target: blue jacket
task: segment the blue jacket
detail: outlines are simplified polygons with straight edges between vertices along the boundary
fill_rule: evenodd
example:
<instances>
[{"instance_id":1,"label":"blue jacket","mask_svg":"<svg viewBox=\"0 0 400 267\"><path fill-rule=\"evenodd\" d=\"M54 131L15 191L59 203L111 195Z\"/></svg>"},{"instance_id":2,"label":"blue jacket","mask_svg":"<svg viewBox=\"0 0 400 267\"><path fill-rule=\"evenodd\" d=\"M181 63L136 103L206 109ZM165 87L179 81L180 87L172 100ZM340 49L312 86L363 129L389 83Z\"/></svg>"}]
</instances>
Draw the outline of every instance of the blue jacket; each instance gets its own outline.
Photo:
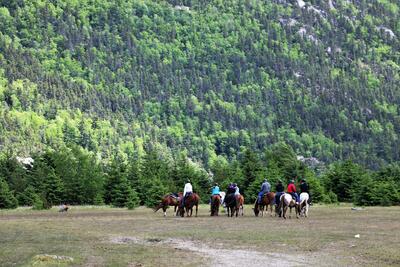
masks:
<instances>
[{"instance_id":1,"label":"blue jacket","mask_svg":"<svg viewBox=\"0 0 400 267\"><path fill-rule=\"evenodd\" d=\"M220 192L220 188L218 186L214 186L212 189L212 195L218 195Z\"/></svg>"},{"instance_id":2,"label":"blue jacket","mask_svg":"<svg viewBox=\"0 0 400 267\"><path fill-rule=\"evenodd\" d=\"M265 193L269 193L271 188L270 184L268 182L264 182L261 187L261 192Z\"/></svg>"}]
</instances>

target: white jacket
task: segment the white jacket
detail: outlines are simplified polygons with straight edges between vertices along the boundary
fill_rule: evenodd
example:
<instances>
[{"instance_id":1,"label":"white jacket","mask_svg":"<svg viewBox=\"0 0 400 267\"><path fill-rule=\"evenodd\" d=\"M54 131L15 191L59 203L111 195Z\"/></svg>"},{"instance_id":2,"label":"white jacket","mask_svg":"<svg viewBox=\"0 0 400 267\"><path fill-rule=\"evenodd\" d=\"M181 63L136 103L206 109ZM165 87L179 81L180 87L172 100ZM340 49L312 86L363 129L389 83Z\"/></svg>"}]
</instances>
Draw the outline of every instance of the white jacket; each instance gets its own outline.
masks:
<instances>
[{"instance_id":1,"label":"white jacket","mask_svg":"<svg viewBox=\"0 0 400 267\"><path fill-rule=\"evenodd\" d=\"M190 183L186 183L184 187L184 189L183 196L184 196L188 193L190 192L191 193L193 192L192 185Z\"/></svg>"},{"instance_id":2,"label":"white jacket","mask_svg":"<svg viewBox=\"0 0 400 267\"><path fill-rule=\"evenodd\" d=\"M240 195L239 188L240 187L236 187L235 194L236 195Z\"/></svg>"}]
</instances>

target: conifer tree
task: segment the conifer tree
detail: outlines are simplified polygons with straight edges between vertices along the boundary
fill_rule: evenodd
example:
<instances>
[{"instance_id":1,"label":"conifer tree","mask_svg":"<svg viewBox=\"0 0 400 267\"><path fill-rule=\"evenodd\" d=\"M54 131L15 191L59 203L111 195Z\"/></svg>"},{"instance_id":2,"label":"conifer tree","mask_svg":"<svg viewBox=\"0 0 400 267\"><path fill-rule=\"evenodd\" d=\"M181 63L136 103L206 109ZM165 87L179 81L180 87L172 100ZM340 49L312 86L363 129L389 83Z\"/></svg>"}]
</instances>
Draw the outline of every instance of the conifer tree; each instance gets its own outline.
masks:
<instances>
[{"instance_id":1,"label":"conifer tree","mask_svg":"<svg viewBox=\"0 0 400 267\"><path fill-rule=\"evenodd\" d=\"M14 197L13 193L9 190L9 186L8 185L4 179L0 177L0 209L12 209L17 207L18 206L18 202L16 198Z\"/></svg>"}]
</instances>

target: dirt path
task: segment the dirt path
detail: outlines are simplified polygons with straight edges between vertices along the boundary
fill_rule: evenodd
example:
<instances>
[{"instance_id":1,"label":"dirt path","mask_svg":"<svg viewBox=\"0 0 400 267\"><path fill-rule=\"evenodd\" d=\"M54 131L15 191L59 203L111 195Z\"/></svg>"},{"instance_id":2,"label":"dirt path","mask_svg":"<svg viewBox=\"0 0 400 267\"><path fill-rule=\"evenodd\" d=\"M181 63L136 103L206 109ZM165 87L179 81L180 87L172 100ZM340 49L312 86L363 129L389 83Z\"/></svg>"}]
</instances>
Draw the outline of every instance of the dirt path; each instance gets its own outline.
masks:
<instances>
[{"instance_id":1,"label":"dirt path","mask_svg":"<svg viewBox=\"0 0 400 267\"><path fill-rule=\"evenodd\" d=\"M228 249L222 248L222 244L217 244L216 247L212 247L204 243L179 239L173 239L171 238L163 240L159 239L149 239L145 240L134 237L113 237L110 241L111 243L122 244L127 244L132 243L151 246L168 245L176 249L185 250L199 254L208 259L209 264L206 266L264 266L268 265L277 266L303 266L315 263L317 262L311 262L311 259L305 255L291 255L275 253L263 253L256 251L241 249Z\"/></svg>"}]
</instances>

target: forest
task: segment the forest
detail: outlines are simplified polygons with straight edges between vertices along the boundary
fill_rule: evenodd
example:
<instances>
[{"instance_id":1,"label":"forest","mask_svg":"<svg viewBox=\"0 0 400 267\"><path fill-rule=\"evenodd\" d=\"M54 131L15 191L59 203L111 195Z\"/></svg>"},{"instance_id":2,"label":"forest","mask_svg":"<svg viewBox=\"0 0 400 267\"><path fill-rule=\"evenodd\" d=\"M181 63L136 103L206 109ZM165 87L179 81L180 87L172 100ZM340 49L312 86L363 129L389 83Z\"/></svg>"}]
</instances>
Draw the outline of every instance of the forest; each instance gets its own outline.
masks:
<instances>
[{"instance_id":1,"label":"forest","mask_svg":"<svg viewBox=\"0 0 400 267\"><path fill-rule=\"evenodd\" d=\"M248 0L182 0L178 1L120 0L0 0L0 208L35 204L39 209L64 202L72 204L111 204L117 206L153 205L158 195L182 190L185 179L190 176L205 202L211 185L216 181L224 186L231 181L237 181L248 202L252 202L263 178L267 177L271 181L307 178L316 202L352 201L365 205L399 205L400 127L399 105L400 101L400 4L394 0L310 0L274 0L270 1ZM16 157L33 158L33 165L25 166Z\"/></svg>"}]
</instances>

